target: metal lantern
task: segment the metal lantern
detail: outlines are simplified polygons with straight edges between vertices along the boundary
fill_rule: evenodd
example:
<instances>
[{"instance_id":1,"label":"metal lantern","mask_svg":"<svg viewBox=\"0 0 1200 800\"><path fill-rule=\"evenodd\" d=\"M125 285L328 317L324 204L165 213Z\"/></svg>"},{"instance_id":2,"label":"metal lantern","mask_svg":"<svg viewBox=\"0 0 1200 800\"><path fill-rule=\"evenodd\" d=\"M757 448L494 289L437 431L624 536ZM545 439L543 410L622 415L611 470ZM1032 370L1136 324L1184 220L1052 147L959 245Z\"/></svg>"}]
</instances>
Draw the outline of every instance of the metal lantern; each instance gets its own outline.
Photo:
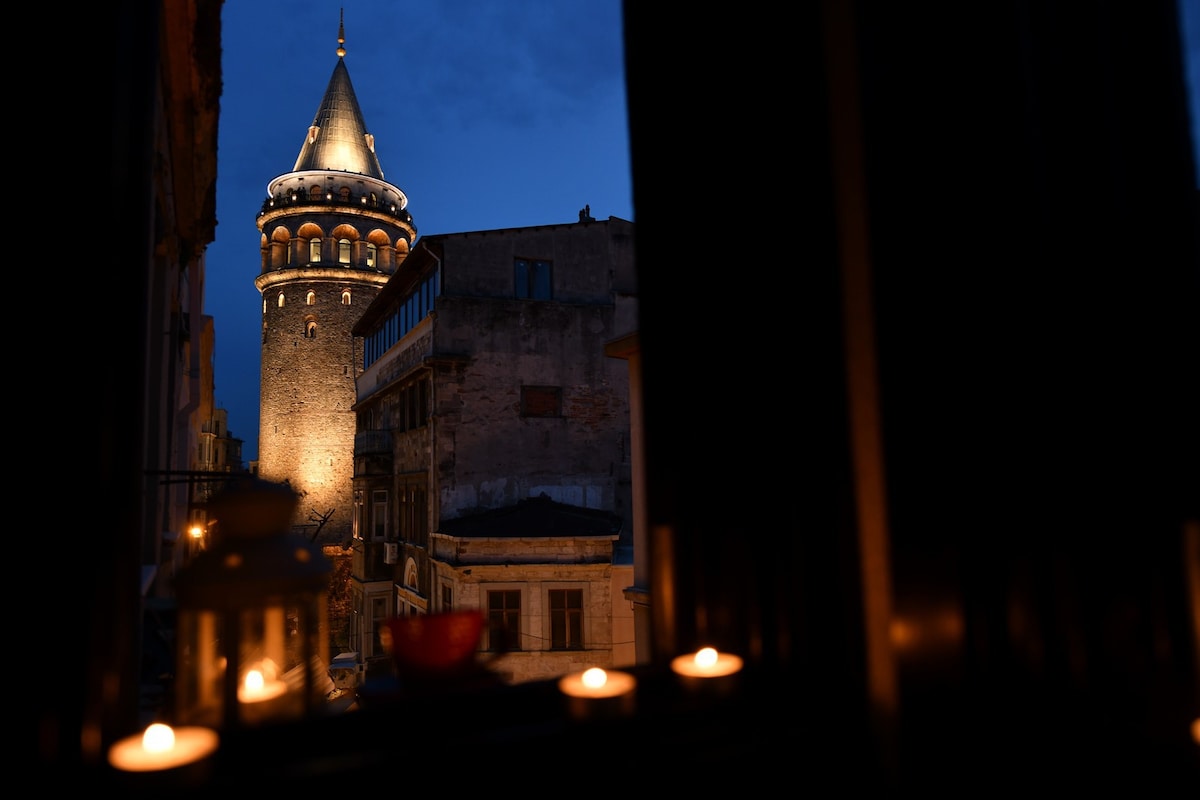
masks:
<instances>
[{"instance_id":1,"label":"metal lantern","mask_svg":"<svg viewBox=\"0 0 1200 800\"><path fill-rule=\"evenodd\" d=\"M327 592L332 566L320 549L289 529L298 498L290 486L249 477L233 483L211 500L212 544L188 563L175 579L178 604L176 639L175 713L180 722L227 728L300 718L325 707L332 685L329 677Z\"/></svg>"}]
</instances>

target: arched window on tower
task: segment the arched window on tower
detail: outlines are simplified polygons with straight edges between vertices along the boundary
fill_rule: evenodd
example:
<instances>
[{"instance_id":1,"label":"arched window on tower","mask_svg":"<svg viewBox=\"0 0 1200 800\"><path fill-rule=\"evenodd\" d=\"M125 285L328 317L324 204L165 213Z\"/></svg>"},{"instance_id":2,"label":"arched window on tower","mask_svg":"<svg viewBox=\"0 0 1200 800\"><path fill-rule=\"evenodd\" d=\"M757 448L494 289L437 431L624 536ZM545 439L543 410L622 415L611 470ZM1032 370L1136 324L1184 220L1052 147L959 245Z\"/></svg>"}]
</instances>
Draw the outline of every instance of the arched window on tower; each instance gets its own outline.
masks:
<instances>
[{"instance_id":1,"label":"arched window on tower","mask_svg":"<svg viewBox=\"0 0 1200 800\"><path fill-rule=\"evenodd\" d=\"M310 290L306 296L306 304L310 306L315 305L315 292Z\"/></svg>"},{"instance_id":2,"label":"arched window on tower","mask_svg":"<svg viewBox=\"0 0 1200 800\"><path fill-rule=\"evenodd\" d=\"M368 243L367 246L366 266L369 268L374 268L376 263L377 253L377 246L373 243Z\"/></svg>"},{"instance_id":3,"label":"arched window on tower","mask_svg":"<svg viewBox=\"0 0 1200 800\"><path fill-rule=\"evenodd\" d=\"M349 187L341 187L338 192L339 199L343 202L349 202L351 198L351 191Z\"/></svg>"},{"instance_id":4,"label":"arched window on tower","mask_svg":"<svg viewBox=\"0 0 1200 800\"><path fill-rule=\"evenodd\" d=\"M316 339L317 325L315 321L310 320L306 323L305 334L305 338L312 339Z\"/></svg>"},{"instance_id":5,"label":"arched window on tower","mask_svg":"<svg viewBox=\"0 0 1200 800\"><path fill-rule=\"evenodd\" d=\"M349 239L342 238L338 242L338 261L342 264L349 264L351 255L351 243Z\"/></svg>"},{"instance_id":6,"label":"arched window on tower","mask_svg":"<svg viewBox=\"0 0 1200 800\"><path fill-rule=\"evenodd\" d=\"M310 201L318 201L322 199L322 188L318 185L312 185L308 192Z\"/></svg>"},{"instance_id":7,"label":"arched window on tower","mask_svg":"<svg viewBox=\"0 0 1200 800\"><path fill-rule=\"evenodd\" d=\"M351 294L349 289L343 291L341 301L342 305L351 305Z\"/></svg>"},{"instance_id":8,"label":"arched window on tower","mask_svg":"<svg viewBox=\"0 0 1200 800\"><path fill-rule=\"evenodd\" d=\"M278 296L277 303L280 308L284 307L285 303L284 295L281 291Z\"/></svg>"},{"instance_id":9,"label":"arched window on tower","mask_svg":"<svg viewBox=\"0 0 1200 800\"><path fill-rule=\"evenodd\" d=\"M309 257L310 263L321 262L321 241L320 237L315 237L309 240Z\"/></svg>"}]
</instances>

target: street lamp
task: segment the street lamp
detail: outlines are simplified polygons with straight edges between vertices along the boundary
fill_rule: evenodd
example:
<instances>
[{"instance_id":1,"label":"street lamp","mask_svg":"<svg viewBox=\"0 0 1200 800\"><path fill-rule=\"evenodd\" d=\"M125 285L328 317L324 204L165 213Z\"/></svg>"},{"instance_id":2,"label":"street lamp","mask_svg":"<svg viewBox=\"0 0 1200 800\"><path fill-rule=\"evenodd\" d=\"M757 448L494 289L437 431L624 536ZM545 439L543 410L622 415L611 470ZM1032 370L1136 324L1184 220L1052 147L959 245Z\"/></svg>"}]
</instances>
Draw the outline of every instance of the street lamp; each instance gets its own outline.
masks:
<instances>
[{"instance_id":1,"label":"street lamp","mask_svg":"<svg viewBox=\"0 0 1200 800\"><path fill-rule=\"evenodd\" d=\"M178 603L175 713L180 722L223 728L300 718L324 706L332 685L329 677L327 592L332 566L320 549L289 529L298 498L290 486L252 477L232 483L212 499L210 506L210 546L191 560L175 579Z\"/></svg>"}]
</instances>

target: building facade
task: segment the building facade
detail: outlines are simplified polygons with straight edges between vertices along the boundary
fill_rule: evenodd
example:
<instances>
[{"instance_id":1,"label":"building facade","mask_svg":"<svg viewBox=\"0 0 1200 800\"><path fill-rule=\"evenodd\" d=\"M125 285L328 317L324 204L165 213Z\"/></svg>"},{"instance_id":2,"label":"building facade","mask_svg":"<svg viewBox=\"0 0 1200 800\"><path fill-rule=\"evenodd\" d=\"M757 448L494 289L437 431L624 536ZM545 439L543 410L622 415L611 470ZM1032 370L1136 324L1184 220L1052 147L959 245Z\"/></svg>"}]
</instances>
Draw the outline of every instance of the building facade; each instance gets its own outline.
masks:
<instances>
[{"instance_id":1,"label":"building facade","mask_svg":"<svg viewBox=\"0 0 1200 800\"><path fill-rule=\"evenodd\" d=\"M351 529L355 380L361 370L362 352L349 331L407 253L417 234L402 190L385 180L372 136L366 128L346 66L343 29L339 28L337 63L292 170L271 180L256 222L261 233L261 269L254 282L262 297L261 375L258 474L265 479L289 483L301 497L292 525L323 543L348 541Z\"/></svg>"},{"instance_id":2,"label":"building facade","mask_svg":"<svg viewBox=\"0 0 1200 800\"><path fill-rule=\"evenodd\" d=\"M499 657L495 670L513 682L561 674L580 664L633 663L633 610L621 594L632 582L632 455L628 366L604 351L629 318L626 302L632 297L633 223L613 217L599 222L582 213L577 223L428 236L422 238L353 330L366 358L357 382L352 589L357 613L351 639L368 664L387 660L381 636L386 617L468 608L484 609L490 619L481 647Z\"/></svg>"}]
</instances>

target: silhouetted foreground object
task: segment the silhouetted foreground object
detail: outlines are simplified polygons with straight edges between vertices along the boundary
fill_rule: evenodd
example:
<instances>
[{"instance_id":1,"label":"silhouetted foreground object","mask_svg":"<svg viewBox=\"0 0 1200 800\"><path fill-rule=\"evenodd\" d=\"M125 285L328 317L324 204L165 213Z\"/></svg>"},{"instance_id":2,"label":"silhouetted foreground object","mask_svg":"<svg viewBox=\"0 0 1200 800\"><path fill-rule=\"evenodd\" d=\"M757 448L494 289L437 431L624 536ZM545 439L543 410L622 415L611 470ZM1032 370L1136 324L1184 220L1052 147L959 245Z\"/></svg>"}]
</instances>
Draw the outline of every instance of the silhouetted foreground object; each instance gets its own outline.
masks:
<instances>
[{"instance_id":1,"label":"silhouetted foreground object","mask_svg":"<svg viewBox=\"0 0 1200 800\"><path fill-rule=\"evenodd\" d=\"M177 577L178 612L175 711L178 721L220 728L296 719L325 710L326 697L334 690L329 673L327 589L332 566L319 548L291 530L291 521L298 498L289 485L252 478L238 480L212 499L209 512L214 532L212 545L185 565Z\"/></svg>"}]
</instances>

